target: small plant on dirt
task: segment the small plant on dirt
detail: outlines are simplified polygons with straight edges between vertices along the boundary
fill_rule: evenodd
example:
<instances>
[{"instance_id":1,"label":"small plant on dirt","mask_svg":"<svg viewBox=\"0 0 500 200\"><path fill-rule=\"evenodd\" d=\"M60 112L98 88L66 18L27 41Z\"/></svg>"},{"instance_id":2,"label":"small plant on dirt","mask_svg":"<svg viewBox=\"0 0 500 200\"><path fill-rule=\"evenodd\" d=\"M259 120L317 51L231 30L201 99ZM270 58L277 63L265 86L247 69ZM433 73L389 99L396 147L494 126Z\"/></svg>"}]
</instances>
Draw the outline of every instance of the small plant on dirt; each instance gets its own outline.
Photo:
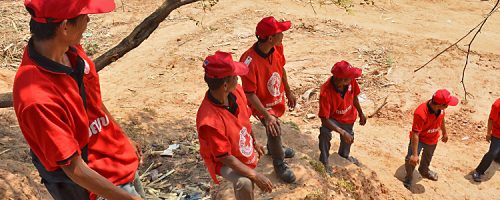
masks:
<instances>
[{"instance_id":1,"label":"small plant on dirt","mask_svg":"<svg viewBox=\"0 0 500 200\"><path fill-rule=\"evenodd\" d=\"M288 125L293 129L297 131L301 131L300 130L299 126L294 122L292 121L286 121L288 122L284 122L284 124Z\"/></svg>"},{"instance_id":2,"label":"small plant on dirt","mask_svg":"<svg viewBox=\"0 0 500 200\"><path fill-rule=\"evenodd\" d=\"M353 193L355 190L355 186L351 181L343 179L342 177L339 181L338 179L337 185L341 188L345 189L348 192Z\"/></svg>"},{"instance_id":3,"label":"small plant on dirt","mask_svg":"<svg viewBox=\"0 0 500 200\"><path fill-rule=\"evenodd\" d=\"M351 8L354 7L353 1L351 0L336 0L334 3L338 6L343 8L347 11L346 12L350 13L351 12Z\"/></svg>"},{"instance_id":4,"label":"small plant on dirt","mask_svg":"<svg viewBox=\"0 0 500 200\"><path fill-rule=\"evenodd\" d=\"M315 191L315 192L307 194L305 198L303 199L306 200L325 200L327 199L324 193L320 191Z\"/></svg>"},{"instance_id":5,"label":"small plant on dirt","mask_svg":"<svg viewBox=\"0 0 500 200\"><path fill-rule=\"evenodd\" d=\"M311 160L310 159L309 164L312 166L314 170L320 174L320 175L325 176L327 175L326 170L323 164L320 162L316 160Z\"/></svg>"},{"instance_id":6,"label":"small plant on dirt","mask_svg":"<svg viewBox=\"0 0 500 200\"><path fill-rule=\"evenodd\" d=\"M391 56L387 56L386 61L386 65L388 68L392 68L394 63L394 61L392 57Z\"/></svg>"}]
</instances>

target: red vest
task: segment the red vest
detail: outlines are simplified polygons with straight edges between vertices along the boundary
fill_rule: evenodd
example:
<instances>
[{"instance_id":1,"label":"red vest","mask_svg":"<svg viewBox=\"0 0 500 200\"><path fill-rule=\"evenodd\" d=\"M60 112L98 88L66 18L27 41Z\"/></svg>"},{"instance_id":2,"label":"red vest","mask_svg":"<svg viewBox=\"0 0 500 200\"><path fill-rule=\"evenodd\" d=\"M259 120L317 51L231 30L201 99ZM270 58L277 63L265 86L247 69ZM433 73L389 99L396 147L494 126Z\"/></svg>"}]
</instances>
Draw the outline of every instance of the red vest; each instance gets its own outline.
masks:
<instances>
[{"instance_id":1,"label":"red vest","mask_svg":"<svg viewBox=\"0 0 500 200\"><path fill-rule=\"evenodd\" d=\"M211 176L215 183L219 183L216 177L216 173L220 175L220 169L222 165L218 158L230 155L235 157L250 168L255 168L258 162L258 158L254 150L251 125L250 120L251 113L247 106L247 100L242 88L238 85L236 89L233 93L236 97L236 103L239 105L235 115L225 108L210 101L206 94L198 111L196 121L198 134L200 145L200 153L206 165Z\"/></svg>"},{"instance_id":2,"label":"red vest","mask_svg":"<svg viewBox=\"0 0 500 200\"><path fill-rule=\"evenodd\" d=\"M443 109L438 116L431 112L428 106L428 101L423 103L415 110L413 124L412 128L412 132L410 132L410 138L413 131L419 133L419 141L425 144L433 145L437 144L440 136L441 128L442 123L445 116L445 112Z\"/></svg>"},{"instance_id":3,"label":"red vest","mask_svg":"<svg viewBox=\"0 0 500 200\"><path fill-rule=\"evenodd\" d=\"M345 124L352 124L356 121L357 117L357 110L353 104L353 100L359 95L360 91L359 85L355 79L353 79L348 87L347 91L344 96L344 98L342 98L340 93L335 90L335 88L331 82L331 78L329 78L322 86L320 90L319 109L318 116L322 118L334 119L339 122Z\"/></svg>"},{"instance_id":4,"label":"red vest","mask_svg":"<svg viewBox=\"0 0 500 200\"><path fill-rule=\"evenodd\" d=\"M243 54L240 59L240 62L244 62L249 67L249 71L247 75L241 77L243 88L245 92L255 93L261 102L270 114L280 117L284 114L285 110L284 85L282 81L284 70L284 66L286 62L283 52L283 46L281 45L274 47L275 51L266 58L264 58L257 53L255 44ZM252 112L260 119L262 119L264 115L260 113L255 109L252 108Z\"/></svg>"}]
</instances>

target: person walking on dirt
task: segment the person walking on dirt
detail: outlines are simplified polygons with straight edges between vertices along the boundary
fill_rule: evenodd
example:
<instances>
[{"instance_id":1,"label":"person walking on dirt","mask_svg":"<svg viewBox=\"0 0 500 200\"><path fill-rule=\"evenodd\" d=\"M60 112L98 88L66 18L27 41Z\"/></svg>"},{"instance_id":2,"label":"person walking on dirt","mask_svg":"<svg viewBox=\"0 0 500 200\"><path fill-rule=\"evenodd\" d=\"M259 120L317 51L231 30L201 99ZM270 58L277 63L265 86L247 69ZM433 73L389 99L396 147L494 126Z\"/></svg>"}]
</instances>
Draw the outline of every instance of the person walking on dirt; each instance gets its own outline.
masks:
<instances>
[{"instance_id":1,"label":"person walking on dirt","mask_svg":"<svg viewBox=\"0 0 500 200\"><path fill-rule=\"evenodd\" d=\"M342 61L335 63L331 70L332 76L322 85L320 90L319 109L318 115L321 120L322 126L320 127L319 142L320 155L319 159L328 171L330 168L328 164L330 146L331 148L332 130L340 134L340 145L337 153L342 157L347 159L355 164L359 164L357 160L351 156L349 156L352 143L354 142L354 136L353 127L359 113L360 120L359 124L364 126L367 120L360 105L358 97L360 93L360 89L356 79L362 75L362 69L354 67L346 61Z\"/></svg>"},{"instance_id":2,"label":"person walking on dirt","mask_svg":"<svg viewBox=\"0 0 500 200\"><path fill-rule=\"evenodd\" d=\"M249 68L248 74L241 76L243 88L245 92L254 116L262 122L266 129L268 152L272 155L274 169L279 178L287 183L291 183L295 182L295 175L283 158L292 158L295 154L292 148L283 148L282 143L282 130L280 126L279 118L285 113L285 94L288 100L288 106L293 109L296 105L296 98L290 90L286 73L284 66L286 62L283 51L282 38L283 40L283 32L291 27L291 21L278 22L273 16L262 19L257 25L256 30L256 34L258 41L241 56L240 62L244 62Z\"/></svg>"},{"instance_id":3,"label":"person walking on dirt","mask_svg":"<svg viewBox=\"0 0 500 200\"><path fill-rule=\"evenodd\" d=\"M30 147L32 160L42 179L43 183L53 198L57 200L64 199L82 200L91 198L89 192L107 199L140 199L139 195L127 186L120 187L114 186L133 182L139 162L133 146L111 117L102 103L98 78L94 65L79 44L89 21L88 14L94 14L111 12L116 7L113 0L62 1L58 0L25 0L25 6L31 16L30 29L32 36L25 50L21 64L15 76L13 91L14 107L21 131Z\"/></svg>"},{"instance_id":4,"label":"person walking on dirt","mask_svg":"<svg viewBox=\"0 0 500 200\"><path fill-rule=\"evenodd\" d=\"M264 154L264 150L263 146L257 143L252 131L252 126L250 122L251 112L247 104L247 100L242 88L238 83L238 76L245 75L248 71L248 67L243 63L233 61L231 53L219 52L207 57L203 64L205 72L204 80L207 84L209 89L206 93L197 113L196 123L200 146L200 153L211 176L214 182L218 184L217 175L219 175L230 181L233 185L235 196L238 200L254 200L254 182L263 192L271 192L273 186L270 180L263 175L254 170L260 157Z\"/></svg>"},{"instance_id":5,"label":"person walking on dirt","mask_svg":"<svg viewBox=\"0 0 500 200\"><path fill-rule=\"evenodd\" d=\"M431 99L418 106L414 113L413 125L410 134L410 141L407 154L405 158L405 165L406 175L403 182L405 187L409 189L412 183L414 169L419 164L419 155L423 150L422 157L418 170L422 177L435 181L439 180L436 172L430 170L429 166L441 134L442 133L441 141L446 143L448 140L445 123L445 109L449 106L457 106L459 101L457 97L452 96L448 90L444 89L440 89L434 93Z\"/></svg>"},{"instance_id":6,"label":"person walking on dirt","mask_svg":"<svg viewBox=\"0 0 500 200\"><path fill-rule=\"evenodd\" d=\"M490 146L488 151L483 157L481 161L475 170L472 176L474 181L478 182L482 182L482 177L493 161L500 163L500 98L494 102L492 106L488 121L487 133L485 138L487 142L490 142Z\"/></svg>"}]
</instances>

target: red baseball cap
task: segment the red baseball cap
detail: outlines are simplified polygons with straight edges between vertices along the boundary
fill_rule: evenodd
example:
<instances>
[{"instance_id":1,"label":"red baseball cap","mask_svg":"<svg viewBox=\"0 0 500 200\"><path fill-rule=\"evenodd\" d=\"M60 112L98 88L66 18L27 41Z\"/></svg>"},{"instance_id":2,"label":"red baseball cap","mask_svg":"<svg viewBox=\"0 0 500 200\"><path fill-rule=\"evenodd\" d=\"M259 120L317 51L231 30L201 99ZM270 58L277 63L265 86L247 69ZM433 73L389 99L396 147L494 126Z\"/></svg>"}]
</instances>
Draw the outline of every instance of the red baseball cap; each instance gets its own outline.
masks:
<instances>
[{"instance_id":1,"label":"red baseball cap","mask_svg":"<svg viewBox=\"0 0 500 200\"><path fill-rule=\"evenodd\" d=\"M444 89L441 89L437 91L433 94L432 100L434 103L443 105L444 104L451 106L457 106L459 101L457 97L451 95L451 94L448 90Z\"/></svg>"},{"instance_id":2,"label":"red baseball cap","mask_svg":"<svg viewBox=\"0 0 500 200\"><path fill-rule=\"evenodd\" d=\"M274 17L270 16L271 17L266 17L261 20L257 25L256 30L256 35L260 38L265 38L272 35L283 32L291 28L291 21L278 22Z\"/></svg>"},{"instance_id":3,"label":"red baseball cap","mask_svg":"<svg viewBox=\"0 0 500 200\"><path fill-rule=\"evenodd\" d=\"M362 74L362 69L354 67L349 63L346 61L342 60L342 61L335 63L331 70L331 72L335 77L340 78L357 78L361 76Z\"/></svg>"},{"instance_id":4,"label":"red baseball cap","mask_svg":"<svg viewBox=\"0 0 500 200\"><path fill-rule=\"evenodd\" d=\"M71 19L84 14L90 14L107 13L112 11L115 9L115 5L114 0L24 0L24 4L27 8L31 10L32 19L40 23L59 22L67 19Z\"/></svg>"},{"instance_id":5,"label":"red baseball cap","mask_svg":"<svg viewBox=\"0 0 500 200\"><path fill-rule=\"evenodd\" d=\"M208 56L203 63L203 66L205 70L206 75L211 78L223 78L229 76L233 76L246 75L249 70L248 66L241 62L237 62L233 61L231 53L222 52L218 51L213 55Z\"/></svg>"}]
</instances>

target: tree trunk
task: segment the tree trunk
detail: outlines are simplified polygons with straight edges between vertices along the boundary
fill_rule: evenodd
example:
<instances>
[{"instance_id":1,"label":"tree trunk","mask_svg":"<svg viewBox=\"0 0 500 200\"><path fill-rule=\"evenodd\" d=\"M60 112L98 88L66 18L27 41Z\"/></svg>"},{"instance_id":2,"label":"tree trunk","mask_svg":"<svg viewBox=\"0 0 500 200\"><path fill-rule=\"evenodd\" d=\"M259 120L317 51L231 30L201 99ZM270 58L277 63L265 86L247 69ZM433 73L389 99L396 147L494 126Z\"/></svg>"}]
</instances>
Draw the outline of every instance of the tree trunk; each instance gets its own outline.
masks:
<instances>
[{"instance_id":1,"label":"tree trunk","mask_svg":"<svg viewBox=\"0 0 500 200\"><path fill-rule=\"evenodd\" d=\"M94 60L95 65L97 71L99 71L120 58L130 51L138 46L145 40L154 32L161 22L165 20L168 15L174 10L184 5L198 1L200 0L166 0L162 5L146 18L125 38L117 45L100 56ZM12 92L0 94L0 108L5 108L13 106Z\"/></svg>"}]
</instances>

